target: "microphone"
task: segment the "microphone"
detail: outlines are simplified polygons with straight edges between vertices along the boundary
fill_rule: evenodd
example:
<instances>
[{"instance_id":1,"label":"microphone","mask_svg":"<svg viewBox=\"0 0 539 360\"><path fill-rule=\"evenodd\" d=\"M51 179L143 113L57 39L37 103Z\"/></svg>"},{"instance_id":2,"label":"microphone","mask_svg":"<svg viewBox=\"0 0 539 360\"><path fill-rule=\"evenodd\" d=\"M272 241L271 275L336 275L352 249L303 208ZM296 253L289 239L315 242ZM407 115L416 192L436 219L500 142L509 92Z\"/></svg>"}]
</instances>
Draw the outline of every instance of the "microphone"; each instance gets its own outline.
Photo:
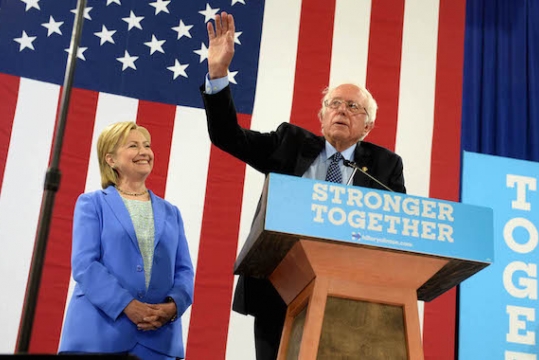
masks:
<instances>
[{"instance_id":1,"label":"microphone","mask_svg":"<svg viewBox=\"0 0 539 360\"><path fill-rule=\"evenodd\" d=\"M346 184L346 185L350 185L356 172L358 171L362 173L374 181L385 189L391 192L395 192L394 191L374 177L358 166L355 162L344 159L343 164L348 167L353 168L353 172Z\"/></svg>"}]
</instances>

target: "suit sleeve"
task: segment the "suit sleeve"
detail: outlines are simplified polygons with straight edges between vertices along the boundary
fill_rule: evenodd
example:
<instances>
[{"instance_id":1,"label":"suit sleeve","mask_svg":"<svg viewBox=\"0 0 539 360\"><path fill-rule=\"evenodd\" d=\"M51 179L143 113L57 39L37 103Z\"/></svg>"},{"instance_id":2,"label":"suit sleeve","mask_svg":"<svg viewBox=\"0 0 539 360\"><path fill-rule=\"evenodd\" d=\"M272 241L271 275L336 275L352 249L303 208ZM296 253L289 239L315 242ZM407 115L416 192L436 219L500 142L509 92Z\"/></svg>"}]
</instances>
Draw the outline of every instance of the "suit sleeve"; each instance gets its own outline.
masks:
<instances>
[{"instance_id":1,"label":"suit sleeve","mask_svg":"<svg viewBox=\"0 0 539 360\"><path fill-rule=\"evenodd\" d=\"M88 301L103 312L113 320L117 319L122 313L124 309L134 298L107 269L100 261L101 255L101 223L98 210L99 206L91 194L83 194L78 199L75 207L73 227L72 267L73 277L80 287Z\"/></svg>"},{"instance_id":2,"label":"suit sleeve","mask_svg":"<svg viewBox=\"0 0 539 360\"><path fill-rule=\"evenodd\" d=\"M403 164L401 156L396 155L397 159L390 175L388 187L391 189L395 191L395 192L406 193L406 191L403 173Z\"/></svg>"},{"instance_id":3,"label":"suit sleeve","mask_svg":"<svg viewBox=\"0 0 539 360\"><path fill-rule=\"evenodd\" d=\"M251 166L259 171L266 173L272 168L273 164L270 163L273 153L277 150L282 140L279 130L266 133L263 133L243 128L239 125L236 111L230 91L230 87L228 86L221 91L215 94L209 95L202 92L203 101L205 106L209 136L212 143L219 148Z\"/></svg>"},{"instance_id":4,"label":"suit sleeve","mask_svg":"<svg viewBox=\"0 0 539 360\"><path fill-rule=\"evenodd\" d=\"M176 206L174 207L178 224L178 245L176 255L174 283L172 290L168 296L172 297L177 307L177 316L180 317L191 304L193 300L194 284L194 271L184 230L183 221L180 213Z\"/></svg>"}]
</instances>

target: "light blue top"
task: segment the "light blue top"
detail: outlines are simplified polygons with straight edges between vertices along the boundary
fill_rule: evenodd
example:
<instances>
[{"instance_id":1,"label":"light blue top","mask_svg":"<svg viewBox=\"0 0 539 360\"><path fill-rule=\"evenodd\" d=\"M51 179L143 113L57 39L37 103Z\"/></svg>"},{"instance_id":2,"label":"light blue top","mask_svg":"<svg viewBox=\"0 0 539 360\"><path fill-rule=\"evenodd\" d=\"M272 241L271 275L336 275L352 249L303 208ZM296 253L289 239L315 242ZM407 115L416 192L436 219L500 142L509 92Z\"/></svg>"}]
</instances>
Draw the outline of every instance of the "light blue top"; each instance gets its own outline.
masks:
<instances>
[{"instance_id":1,"label":"light blue top","mask_svg":"<svg viewBox=\"0 0 539 360\"><path fill-rule=\"evenodd\" d=\"M154 251L154 237L155 231L153 213L151 203L151 201L143 201L131 199L128 199L121 197L128 210L134 227L138 243L143 260L145 279L146 288L148 288L151 276Z\"/></svg>"},{"instance_id":2,"label":"light blue top","mask_svg":"<svg viewBox=\"0 0 539 360\"><path fill-rule=\"evenodd\" d=\"M209 74L206 74L205 83L205 93L210 95L215 94L219 92L227 86L228 86L229 82L228 77L224 77L216 79L210 80L209 78Z\"/></svg>"}]
</instances>

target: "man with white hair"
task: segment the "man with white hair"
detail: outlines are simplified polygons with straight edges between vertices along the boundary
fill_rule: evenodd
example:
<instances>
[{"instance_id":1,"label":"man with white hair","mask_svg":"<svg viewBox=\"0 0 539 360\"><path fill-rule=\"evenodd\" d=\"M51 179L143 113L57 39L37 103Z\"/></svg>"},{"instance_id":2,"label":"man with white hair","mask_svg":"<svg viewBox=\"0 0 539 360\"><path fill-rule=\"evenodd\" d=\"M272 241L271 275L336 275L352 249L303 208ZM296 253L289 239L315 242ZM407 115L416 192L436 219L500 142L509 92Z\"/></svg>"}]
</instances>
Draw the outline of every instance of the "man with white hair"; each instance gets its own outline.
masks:
<instances>
[{"instance_id":1,"label":"man with white hair","mask_svg":"<svg viewBox=\"0 0 539 360\"><path fill-rule=\"evenodd\" d=\"M340 183L346 183L354 171L343 163L347 160L354 162L393 191L405 193L402 159L398 155L382 147L363 141L374 126L377 108L375 100L365 88L352 84L344 84L325 90L319 115L323 136L318 136L304 129L286 122L281 124L274 132L262 133L240 127L228 84L227 72L234 54L234 20L232 15L224 13L215 17L215 28L210 21L207 26L209 39L208 60L208 73L205 84L201 89L207 116L209 136L213 144L264 174L272 172ZM268 280L240 276L234 296L233 311L255 316L255 344L257 360L275 360L277 356L287 306ZM385 189L363 173L355 173L353 185L381 189Z\"/></svg>"}]
</instances>

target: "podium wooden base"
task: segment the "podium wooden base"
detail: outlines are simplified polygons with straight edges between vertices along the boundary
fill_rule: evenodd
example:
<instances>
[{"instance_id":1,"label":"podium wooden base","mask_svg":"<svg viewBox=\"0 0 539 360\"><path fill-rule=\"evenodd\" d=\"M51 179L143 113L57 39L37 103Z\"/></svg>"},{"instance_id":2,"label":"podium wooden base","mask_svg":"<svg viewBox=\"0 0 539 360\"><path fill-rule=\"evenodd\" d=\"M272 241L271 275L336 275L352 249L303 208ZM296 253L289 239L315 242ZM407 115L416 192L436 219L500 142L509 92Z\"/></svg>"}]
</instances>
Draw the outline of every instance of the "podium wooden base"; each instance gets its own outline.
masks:
<instances>
[{"instance_id":1,"label":"podium wooden base","mask_svg":"<svg viewBox=\"0 0 539 360\"><path fill-rule=\"evenodd\" d=\"M384 360L389 359L423 360L423 354L417 305L417 289L449 261L439 258L398 252L317 241L299 240L271 275L270 279L288 306L278 357L279 360L352 359Z\"/></svg>"}]
</instances>

